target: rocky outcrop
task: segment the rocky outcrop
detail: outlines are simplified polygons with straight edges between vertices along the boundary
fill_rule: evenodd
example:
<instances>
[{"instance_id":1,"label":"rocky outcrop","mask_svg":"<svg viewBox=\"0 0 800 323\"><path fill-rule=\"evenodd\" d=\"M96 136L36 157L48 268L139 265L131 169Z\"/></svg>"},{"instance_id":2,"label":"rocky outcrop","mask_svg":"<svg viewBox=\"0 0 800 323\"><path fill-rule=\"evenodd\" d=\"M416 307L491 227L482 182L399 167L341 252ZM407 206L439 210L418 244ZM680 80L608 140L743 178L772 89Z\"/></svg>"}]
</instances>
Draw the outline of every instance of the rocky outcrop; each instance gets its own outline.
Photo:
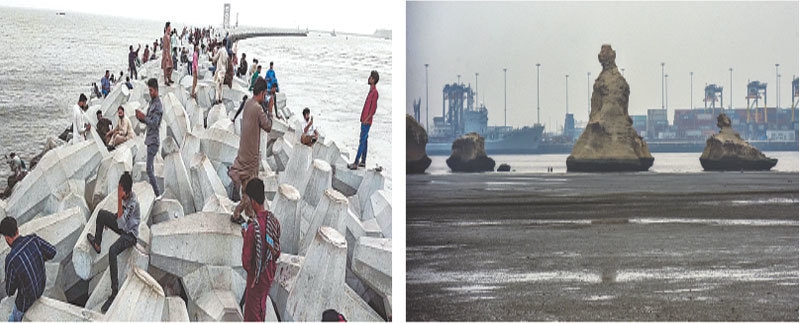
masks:
<instances>
[{"instance_id":1,"label":"rocky outcrop","mask_svg":"<svg viewBox=\"0 0 800 323\"><path fill-rule=\"evenodd\" d=\"M760 151L742 139L739 134L732 129L730 119L726 114L722 113L717 117L717 125L720 129L719 133L711 136L706 143L706 148L699 159L705 171L710 171L719 170L723 171L756 170L768 170L777 164L777 159L767 157Z\"/></svg>"},{"instance_id":2,"label":"rocky outcrop","mask_svg":"<svg viewBox=\"0 0 800 323\"><path fill-rule=\"evenodd\" d=\"M637 171L645 171L651 166L654 160L646 144L632 126L632 120L628 113L628 102L630 91L629 85L619 71L615 62L616 53L608 44L602 46L598 57L603 69L594 83L591 104L590 120L574 146L571 154L567 159L567 171L590 172Z\"/></svg>"},{"instance_id":3,"label":"rocky outcrop","mask_svg":"<svg viewBox=\"0 0 800 323\"><path fill-rule=\"evenodd\" d=\"M453 172L477 172L494 171L495 161L487 156L484 147L484 138L474 132L472 132L458 138L453 142L451 156L445 161Z\"/></svg>"},{"instance_id":4,"label":"rocky outcrop","mask_svg":"<svg viewBox=\"0 0 800 323\"><path fill-rule=\"evenodd\" d=\"M426 146L428 141L428 137L425 130L412 116L407 114L406 119L406 174L422 174L431 165L431 160L426 153Z\"/></svg>"}]
</instances>

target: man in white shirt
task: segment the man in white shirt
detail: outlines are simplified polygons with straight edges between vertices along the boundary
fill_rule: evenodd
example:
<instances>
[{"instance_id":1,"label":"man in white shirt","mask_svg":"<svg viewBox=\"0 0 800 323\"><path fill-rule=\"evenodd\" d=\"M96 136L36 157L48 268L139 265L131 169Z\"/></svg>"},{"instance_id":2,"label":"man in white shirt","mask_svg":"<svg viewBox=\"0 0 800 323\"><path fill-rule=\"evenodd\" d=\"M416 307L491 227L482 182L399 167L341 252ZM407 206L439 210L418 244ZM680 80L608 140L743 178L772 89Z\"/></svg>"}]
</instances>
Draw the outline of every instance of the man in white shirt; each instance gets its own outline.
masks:
<instances>
[{"instance_id":1,"label":"man in white shirt","mask_svg":"<svg viewBox=\"0 0 800 323\"><path fill-rule=\"evenodd\" d=\"M313 124L313 118L310 114L310 108L305 108L302 113L305 121L303 127L303 133L301 136L301 143L310 147L318 140L319 135L316 128Z\"/></svg>"},{"instance_id":2,"label":"man in white shirt","mask_svg":"<svg viewBox=\"0 0 800 323\"><path fill-rule=\"evenodd\" d=\"M229 59L227 53L225 46L227 42L224 42L222 47L218 47L212 59L216 66L214 78L214 82L216 83L216 103L222 103L222 87L227 70L228 60Z\"/></svg>"},{"instance_id":3,"label":"man in white shirt","mask_svg":"<svg viewBox=\"0 0 800 323\"><path fill-rule=\"evenodd\" d=\"M84 113L88 108L87 97L82 93L79 98L78 104L73 107L73 136L72 143L78 143L86 140L87 134L91 129L91 125L85 121L84 117Z\"/></svg>"}]
</instances>

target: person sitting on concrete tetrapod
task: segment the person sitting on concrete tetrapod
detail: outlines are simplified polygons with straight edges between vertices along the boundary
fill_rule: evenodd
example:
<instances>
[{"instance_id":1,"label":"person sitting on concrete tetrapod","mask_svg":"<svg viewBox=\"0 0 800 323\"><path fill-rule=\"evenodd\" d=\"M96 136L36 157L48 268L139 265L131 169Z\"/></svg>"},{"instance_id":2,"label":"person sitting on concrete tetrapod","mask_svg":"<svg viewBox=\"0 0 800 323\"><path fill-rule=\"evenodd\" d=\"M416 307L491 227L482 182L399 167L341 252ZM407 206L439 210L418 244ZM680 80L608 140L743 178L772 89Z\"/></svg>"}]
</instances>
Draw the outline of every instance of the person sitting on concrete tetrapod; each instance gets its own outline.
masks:
<instances>
[{"instance_id":1,"label":"person sitting on concrete tetrapod","mask_svg":"<svg viewBox=\"0 0 800 323\"><path fill-rule=\"evenodd\" d=\"M305 108L302 113L305 121L303 127L303 133L301 136L301 143L310 147L318 140L319 135L313 123L313 116L310 115L310 108Z\"/></svg>"},{"instance_id":2,"label":"person sitting on concrete tetrapod","mask_svg":"<svg viewBox=\"0 0 800 323\"><path fill-rule=\"evenodd\" d=\"M106 70L104 76L101 80L101 92L104 99L109 94L111 89L110 90L111 85L110 80L110 74L109 70Z\"/></svg>"},{"instance_id":3,"label":"person sitting on concrete tetrapod","mask_svg":"<svg viewBox=\"0 0 800 323\"><path fill-rule=\"evenodd\" d=\"M119 119L116 128L111 131L107 133L104 139L109 147L115 147L135 137L135 133L133 129L129 119L126 117L123 106L119 106L117 112L118 117Z\"/></svg>"},{"instance_id":4,"label":"person sitting on concrete tetrapod","mask_svg":"<svg viewBox=\"0 0 800 323\"><path fill-rule=\"evenodd\" d=\"M35 234L20 237L16 219L12 217L5 217L0 223L0 232L11 249L5 259L5 293L10 296L17 294L8 322L18 322L22 321L23 316L36 300L42 296L47 280L46 275L45 262L54 258L57 252L54 246Z\"/></svg>"},{"instance_id":5,"label":"person sitting on concrete tetrapod","mask_svg":"<svg viewBox=\"0 0 800 323\"><path fill-rule=\"evenodd\" d=\"M82 93L79 98L78 104L73 107L73 117L72 124L73 134L71 143L75 144L86 140L88 134L91 129L91 124L85 122L85 118L84 113L88 110L87 97Z\"/></svg>"},{"instance_id":6,"label":"person sitting on concrete tetrapod","mask_svg":"<svg viewBox=\"0 0 800 323\"><path fill-rule=\"evenodd\" d=\"M102 115L102 112L99 108L96 112L97 122L96 130L100 138L106 138L106 136L109 132L112 126L112 121L106 118Z\"/></svg>"},{"instance_id":7,"label":"person sitting on concrete tetrapod","mask_svg":"<svg viewBox=\"0 0 800 323\"><path fill-rule=\"evenodd\" d=\"M99 254L101 251L102 235L105 228L110 228L119 235L118 240L111 245L109 249L108 256L112 293L105 303L101 307L103 314L107 311L113 302L119 291L119 286L117 264L117 256L127 249L136 245L139 233L140 215L140 208L137 196L132 190L132 178L130 172L124 172L120 178L117 192L118 196L117 210L116 214L110 212L106 210L100 210L97 216L95 234L87 233L87 238L94 250Z\"/></svg>"},{"instance_id":8,"label":"person sitting on concrete tetrapod","mask_svg":"<svg viewBox=\"0 0 800 323\"><path fill-rule=\"evenodd\" d=\"M255 218L242 225L243 244L242 249L242 266L247 274L244 311L244 321L251 321L264 322L266 313L266 302L277 267L277 260L281 255L280 239L281 231L279 222L275 215L264 208L265 195L263 182L258 178L254 178L247 183L245 194L249 197L250 205L255 212Z\"/></svg>"}]
</instances>

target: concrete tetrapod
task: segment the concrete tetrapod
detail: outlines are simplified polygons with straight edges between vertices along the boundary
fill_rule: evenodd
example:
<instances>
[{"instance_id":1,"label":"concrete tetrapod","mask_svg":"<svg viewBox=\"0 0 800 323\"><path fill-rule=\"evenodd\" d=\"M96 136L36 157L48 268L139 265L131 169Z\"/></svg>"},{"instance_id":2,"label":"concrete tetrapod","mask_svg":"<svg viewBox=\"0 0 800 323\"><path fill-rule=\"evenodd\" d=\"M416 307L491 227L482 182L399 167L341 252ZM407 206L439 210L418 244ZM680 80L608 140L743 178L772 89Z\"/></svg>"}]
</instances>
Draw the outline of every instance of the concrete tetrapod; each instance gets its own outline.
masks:
<instances>
[{"instance_id":1,"label":"concrete tetrapod","mask_svg":"<svg viewBox=\"0 0 800 323\"><path fill-rule=\"evenodd\" d=\"M168 296L165 301L166 302L165 307L161 321L164 322L190 322L186 304L182 298L175 296Z\"/></svg>"},{"instance_id":2,"label":"concrete tetrapod","mask_svg":"<svg viewBox=\"0 0 800 323\"><path fill-rule=\"evenodd\" d=\"M281 319L285 321L307 321L318 320L324 310L335 309L344 315L350 321L382 321L383 319L374 311L349 287L345 283L346 259L347 245L343 236L337 231L329 227L321 227L315 235L313 244L309 247L308 252L298 271L290 270L284 266L283 271L278 274L269 295L274 296L284 293L286 301L284 306L277 309L281 312ZM276 303L280 303L275 296Z\"/></svg>"},{"instance_id":3,"label":"concrete tetrapod","mask_svg":"<svg viewBox=\"0 0 800 323\"><path fill-rule=\"evenodd\" d=\"M194 213L196 211L193 194L194 195L188 171L185 167L179 150L175 146L175 151L168 154L164 159L164 197L171 198L178 200L184 208L184 214ZM168 142L175 142L170 138ZM166 149L170 145L164 145Z\"/></svg>"},{"instance_id":4,"label":"concrete tetrapod","mask_svg":"<svg viewBox=\"0 0 800 323\"><path fill-rule=\"evenodd\" d=\"M281 233L280 240L282 253L295 254L299 254L299 249L300 217L298 213L298 203L300 200L300 196L297 190L289 184L281 184L279 188L273 203L273 211L281 226Z\"/></svg>"},{"instance_id":5,"label":"concrete tetrapod","mask_svg":"<svg viewBox=\"0 0 800 323\"><path fill-rule=\"evenodd\" d=\"M147 270L149 263L149 256L142 244L138 244L133 247L126 250L118 256L118 271L117 276L121 285L125 282L134 268L138 268L143 270ZM84 307L94 310L99 311L103 304L112 293L110 272L110 268L106 268L95 287L90 294L88 299Z\"/></svg>"},{"instance_id":6,"label":"concrete tetrapod","mask_svg":"<svg viewBox=\"0 0 800 323\"><path fill-rule=\"evenodd\" d=\"M218 213L198 212L174 220L153 225L151 229L152 236L150 254L151 265L180 278L204 265L241 267L241 251L242 246L241 227L230 222L230 214Z\"/></svg>"},{"instance_id":7,"label":"concrete tetrapod","mask_svg":"<svg viewBox=\"0 0 800 323\"><path fill-rule=\"evenodd\" d=\"M392 260L392 256L391 239L364 237L359 238L353 255L352 268L353 272L371 287L384 296L392 295L392 270L391 266Z\"/></svg>"},{"instance_id":8,"label":"concrete tetrapod","mask_svg":"<svg viewBox=\"0 0 800 323\"><path fill-rule=\"evenodd\" d=\"M333 171L332 187L346 196L351 196L356 195L363 179L363 171L359 170L351 170L344 166L339 166L338 164L334 164Z\"/></svg>"},{"instance_id":9,"label":"concrete tetrapod","mask_svg":"<svg viewBox=\"0 0 800 323\"><path fill-rule=\"evenodd\" d=\"M312 148L304 145L296 145L292 150L291 156L287 164L285 172L279 174L279 183L283 184L285 183L291 185L300 191L304 192L310 176L309 168L311 167Z\"/></svg>"},{"instance_id":10,"label":"concrete tetrapod","mask_svg":"<svg viewBox=\"0 0 800 323\"><path fill-rule=\"evenodd\" d=\"M177 200L171 199L162 198L161 200L155 201L150 216L151 224L156 224L164 222L183 217L185 214L182 205Z\"/></svg>"},{"instance_id":11,"label":"concrete tetrapod","mask_svg":"<svg viewBox=\"0 0 800 323\"><path fill-rule=\"evenodd\" d=\"M220 195L218 194L214 194L207 199L206 204L202 207L202 212L208 212L217 213L232 214L233 211L237 203L232 202L227 196Z\"/></svg>"},{"instance_id":12,"label":"concrete tetrapod","mask_svg":"<svg viewBox=\"0 0 800 323\"><path fill-rule=\"evenodd\" d=\"M272 155L274 156L275 166L275 170L279 172L285 171L290 157L291 156L292 146L287 143L282 137L279 137L272 146Z\"/></svg>"},{"instance_id":13,"label":"concrete tetrapod","mask_svg":"<svg viewBox=\"0 0 800 323\"><path fill-rule=\"evenodd\" d=\"M19 227L19 234L24 235L35 234L54 246L57 250L55 257L49 262L59 263L67 257L72 251L86 222L83 212L79 207L74 207L67 210L47 216L36 218L20 226ZM0 246L0 259L5 259L11 249L7 244L3 243ZM0 266L0 279L5 280L5 266Z\"/></svg>"},{"instance_id":14,"label":"concrete tetrapod","mask_svg":"<svg viewBox=\"0 0 800 323\"><path fill-rule=\"evenodd\" d=\"M246 283L244 278L229 266L203 266L198 269L184 276L181 280L184 286L188 300L187 308L190 318L197 321L243 321L243 315L239 307L238 301L242 298Z\"/></svg>"},{"instance_id":15,"label":"concrete tetrapod","mask_svg":"<svg viewBox=\"0 0 800 323\"><path fill-rule=\"evenodd\" d=\"M168 94L161 96L163 107L163 121L165 121L167 125L168 131L165 135L171 134L178 144L179 146L183 146L184 139L186 135L190 130L190 123L186 112L178 97L173 93L168 93Z\"/></svg>"},{"instance_id":16,"label":"concrete tetrapod","mask_svg":"<svg viewBox=\"0 0 800 323\"><path fill-rule=\"evenodd\" d=\"M66 322L89 321L101 321L105 319L102 314L98 312L86 309L67 303L43 296L38 299L25 313L22 321L31 322Z\"/></svg>"},{"instance_id":17,"label":"concrete tetrapod","mask_svg":"<svg viewBox=\"0 0 800 323\"><path fill-rule=\"evenodd\" d=\"M94 205L100 202L106 196L115 192L118 185L120 176L126 171L132 171L133 163L133 156L130 149L116 149L101 161L97 173L97 178L92 197L92 204Z\"/></svg>"},{"instance_id":18,"label":"concrete tetrapod","mask_svg":"<svg viewBox=\"0 0 800 323\"><path fill-rule=\"evenodd\" d=\"M42 216L60 212L73 207L78 207L81 209L81 213L87 220L90 214L89 209L85 199L85 181L73 179L63 183L50 195L46 201L45 206L40 214Z\"/></svg>"},{"instance_id":19,"label":"concrete tetrapod","mask_svg":"<svg viewBox=\"0 0 800 323\"><path fill-rule=\"evenodd\" d=\"M64 182L70 179L86 180L91 174L95 172L99 163L103 156L98 145L90 140L82 142L59 147L47 152L38 164L22 181L18 183L7 202L6 212L8 216L15 217L20 225L28 221L43 210L43 204L49 195Z\"/></svg>"},{"instance_id":20,"label":"concrete tetrapod","mask_svg":"<svg viewBox=\"0 0 800 323\"><path fill-rule=\"evenodd\" d=\"M161 319L163 314L166 297L163 290L156 280L152 277L144 270L133 266L132 273L125 281L120 288L119 292L111 306L106 313L104 319L111 321L156 321Z\"/></svg>"},{"instance_id":21,"label":"concrete tetrapod","mask_svg":"<svg viewBox=\"0 0 800 323\"><path fill-rule=\"evenodd\" d=\"M310 205L316 207L325 190L331 188L332 178L332 170L330 166L325 160L315 159L312 163L311 172L308 184L307 184L302 198Z\"/></svg>"},{"instance_id":22,"label":"concrete tetrapod","mask_svg":"<svg viewBox=\"0 0 800 323\"><path fill-rule=\"evenodd\" d=\"M383 174L374 170L367 170L364 175L363 179L360 184L356 195L358 199L358 211L362 216L362 220L370 220L364 217L366 207L370 202L370 198L375 192L384 188L385 179Z\"/></svg>"},{"instance_id":23,"label":"concrete tetrapod","mask_svg":"<svg viewBox=\"0 0 800 323\"><path fill-rule=\"evenodd\" d=\"M219 163L225 164L227 166L231 166L238 154L239 144L239 137L232 132L217 128L210 128L205 130L200 138L201 142L201 146L200 150L211 160L216 169Z\"/></svg>"},{"instance_id":24,"label":"concrete tetrapod","mask_svg":"<svg viewBox=\"0 0 800 323\"><path fill-rule=\"evenodd\" d=\"M190 132L185 135L183 144L180 149L182 158L185 166L187 170L191 168L191 164L196 154L198 154L201 150L201 141L199 137L191 132ZM196 133L203 130L198 129L194 132Z\"/></svg>"},{"instance_id":25,"label":"concrete tetrapod","mask_svg":"<svg viewBox=\"0 0 800 323\"><path fill-rule=\"evenodd\" d=\"M86 280L104 271L108 266L108 251L111 245L117 240L119 236L111 230L104 230L100 254L96 253L86 238L87 234L95 232L97 215L101 209L107 210L113 213L117 208L117 197L115 193L106 197L95 209L92 215L84 227L72 251L72 260L75 271L80 278ZM149 220L150 213L155 199L154 193L149 183L145 182L135 182L132 188L138 199L140 210L139 241L146 244L150 242L146 237L150 231L147 224Z\"/></svg>"},{"instance_id":26,"label":"concrete tetrapod","mask_svg":"<svg viewBox=\"0 0 800 323\"><path fill-rule=\"evenodd\" d=\"M216 171L213 167L209 159L202 153L196 153L192 160L190 168L191 176L191 184L194 196L193 198L195 209L202 210L209 197L215 194L226 197L227 193Z\"/></svg>"},{"instance_id":27,"label":"concrete tetrapod","mask_svg":"<svg viewBox=\"0 0 800 323\"><path fill-rule=\"evenodd\" d=\"M369 201L362 213L362 219L375 219L381 230L384 237L391 238L392 236L392 217L391 196L388 190L378 190L370 196Z\"/></svg>"},{"instance_id":28,"label":"concrete tetrapod","mask_svg":"<svg viewBox=\"0 0 800 323\"><path fill-rule=\"evenodd\" d=\"M216 104L209 110L208 115L206 119L207 128L211 128L216 122L223 119L227 119L227 115L228 113L225 105L220 104Z\"/></svg>"},{"instance_id":29,"label":"concrete tetrapod","mask_svg":"<svg viewBox=\"0 0 800 323\"><path fill-rule=\"evenodd\" d=\"M309 247L314 241L316 234L320 227L327 226L339 231L343 235L345 231L345 224L348 208L348 201L342 194L332 189L326 189L322 198L317 206L311 214L307 214L301 213L300 248L299 255L305 255Z\"/></svg>"}]
</instances>

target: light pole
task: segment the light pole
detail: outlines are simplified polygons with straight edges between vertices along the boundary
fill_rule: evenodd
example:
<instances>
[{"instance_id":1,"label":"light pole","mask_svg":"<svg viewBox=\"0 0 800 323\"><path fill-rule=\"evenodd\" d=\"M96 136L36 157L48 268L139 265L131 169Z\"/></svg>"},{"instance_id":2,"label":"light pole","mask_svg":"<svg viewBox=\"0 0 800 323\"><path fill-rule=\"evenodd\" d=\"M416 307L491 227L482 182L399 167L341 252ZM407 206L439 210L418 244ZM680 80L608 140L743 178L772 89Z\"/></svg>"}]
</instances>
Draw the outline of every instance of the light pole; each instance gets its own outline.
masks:
<instances>
[{"instance_id":1,"label":"light pole","mask_svg":"<svg viewBox=\"0 0 800 323\"><path fill-rule=\"evenodd\" d=\"M668 74L665 74L664 76L664 80L665 98L665 109L668 109Z\"/></svg>"},{"instance_id":2,"label":"light pole","mask_svg":"<svg viewBox=\"0 0 800 323\"><path fill-rule=\"evenodd\" d=\"M460 84L460 79L461 75L459 73L457 76L457 81L458 79L457 84L459 84L460 86L461 82Z\"/></svg>"},{"instance_id":3,"label":"light pole","mask_svg":"<svg viewBox=\"0 0 800 323\"><path fill-rule=\"evenodd\" d=\"M540 110L539 91L539 73L540 63L538 63L536 64L537 70L537 124L540 124Z\"/></svg>"},{"instance_id":4,"label":"light pole","mask_svg":"<svg viewBox=\"0 0 800 323\"><path fill-rule=\"evenodd\" d=\"M503 68L504 74L504 126L507 126L507 68Z\"/></svg>"},{"instance_id":5,"label":"light pole","mask_svg":"<svg viewBox=\"0 0 800 323\"><path fill-rule=\"evenodd\" d=\"M732 75L733 67L729 68L730 74L730 80L729 87L730 85L729 93L730 91L729 105L729 109L732 109L732 96L733 92L732 85Z\"/></svg>"},{"instance_id":6,"label":"light pole","mask_svg":"<svg viewBox=\"0 0 800 323\"><path fill-rule=\"evenodd\" d=\"M780 102L779 97L780 99L780 91L779 74L778 67L779 69L779 64L777 63L775 64L776 70L776 109L779 108Z\"/></svg>"},{"instance_id":7,"label":"light pole","mask_svg":"<svg viewBox=\"0 0 800 323\"><path fill-rule=\"evenodd\" d=\"M569 112L568 103L568 79L569 75L567 73L565 76L565 98L566 110L566 114L570 113Z\"/></svg>"},{"instance_id":8,"label":"light pole","mask_svg":"<svg viewBox=\"0 0 800 323\"><path fill-rule=\"evenodd\" d=\"M693 72L690 72L690 109L693 110Z\"/></svg>"},{"instance_id":9,"label":"light pole","mask_svg":"<svg viewBox=\"0 0 800 323\"><path fill-rule=\"evenodd\" d=\"M429 108L428 89L428 68L429 64L425 63L427 64L424 64L425 68L426 82L426 131L428 132L430 131L428 123L429 115Z\"/></svg>"},{"instance_id":10,"label":"light pole","mask_svg":"<svg viewBox=\"0 0 800 323\"><path fill-rule=\"evenodd\" d=\"M590 103L591 105L590 96L590 80L591 72L587 72L587 120L591 119L590 118Z\"/></svg>"},{"instance_id":11,"label":"light pole","mask_svg":"<svg viewBox=\"0 0 800 323\"><path fill-rule=\"evenodd\" d=\"M661 77L662 83L661 91L662 93L662 109L665 109L665 105L664 88L664 69L665 63L663 62L661 62L662 72L662 79Z\"/></svg>"},{"instance_id":12,"label":"light pole","mask_svg":"<svg viewBox=\"0 0 800 323\"><path fill-rule=\"evenodd\" d=\"M479 73L477 71L475 74L476 81L475 94L475 99L476 105L477 107L478 97L478 92L477 94L478 86L478 77Z\"/></svg>"}]
</instances>

